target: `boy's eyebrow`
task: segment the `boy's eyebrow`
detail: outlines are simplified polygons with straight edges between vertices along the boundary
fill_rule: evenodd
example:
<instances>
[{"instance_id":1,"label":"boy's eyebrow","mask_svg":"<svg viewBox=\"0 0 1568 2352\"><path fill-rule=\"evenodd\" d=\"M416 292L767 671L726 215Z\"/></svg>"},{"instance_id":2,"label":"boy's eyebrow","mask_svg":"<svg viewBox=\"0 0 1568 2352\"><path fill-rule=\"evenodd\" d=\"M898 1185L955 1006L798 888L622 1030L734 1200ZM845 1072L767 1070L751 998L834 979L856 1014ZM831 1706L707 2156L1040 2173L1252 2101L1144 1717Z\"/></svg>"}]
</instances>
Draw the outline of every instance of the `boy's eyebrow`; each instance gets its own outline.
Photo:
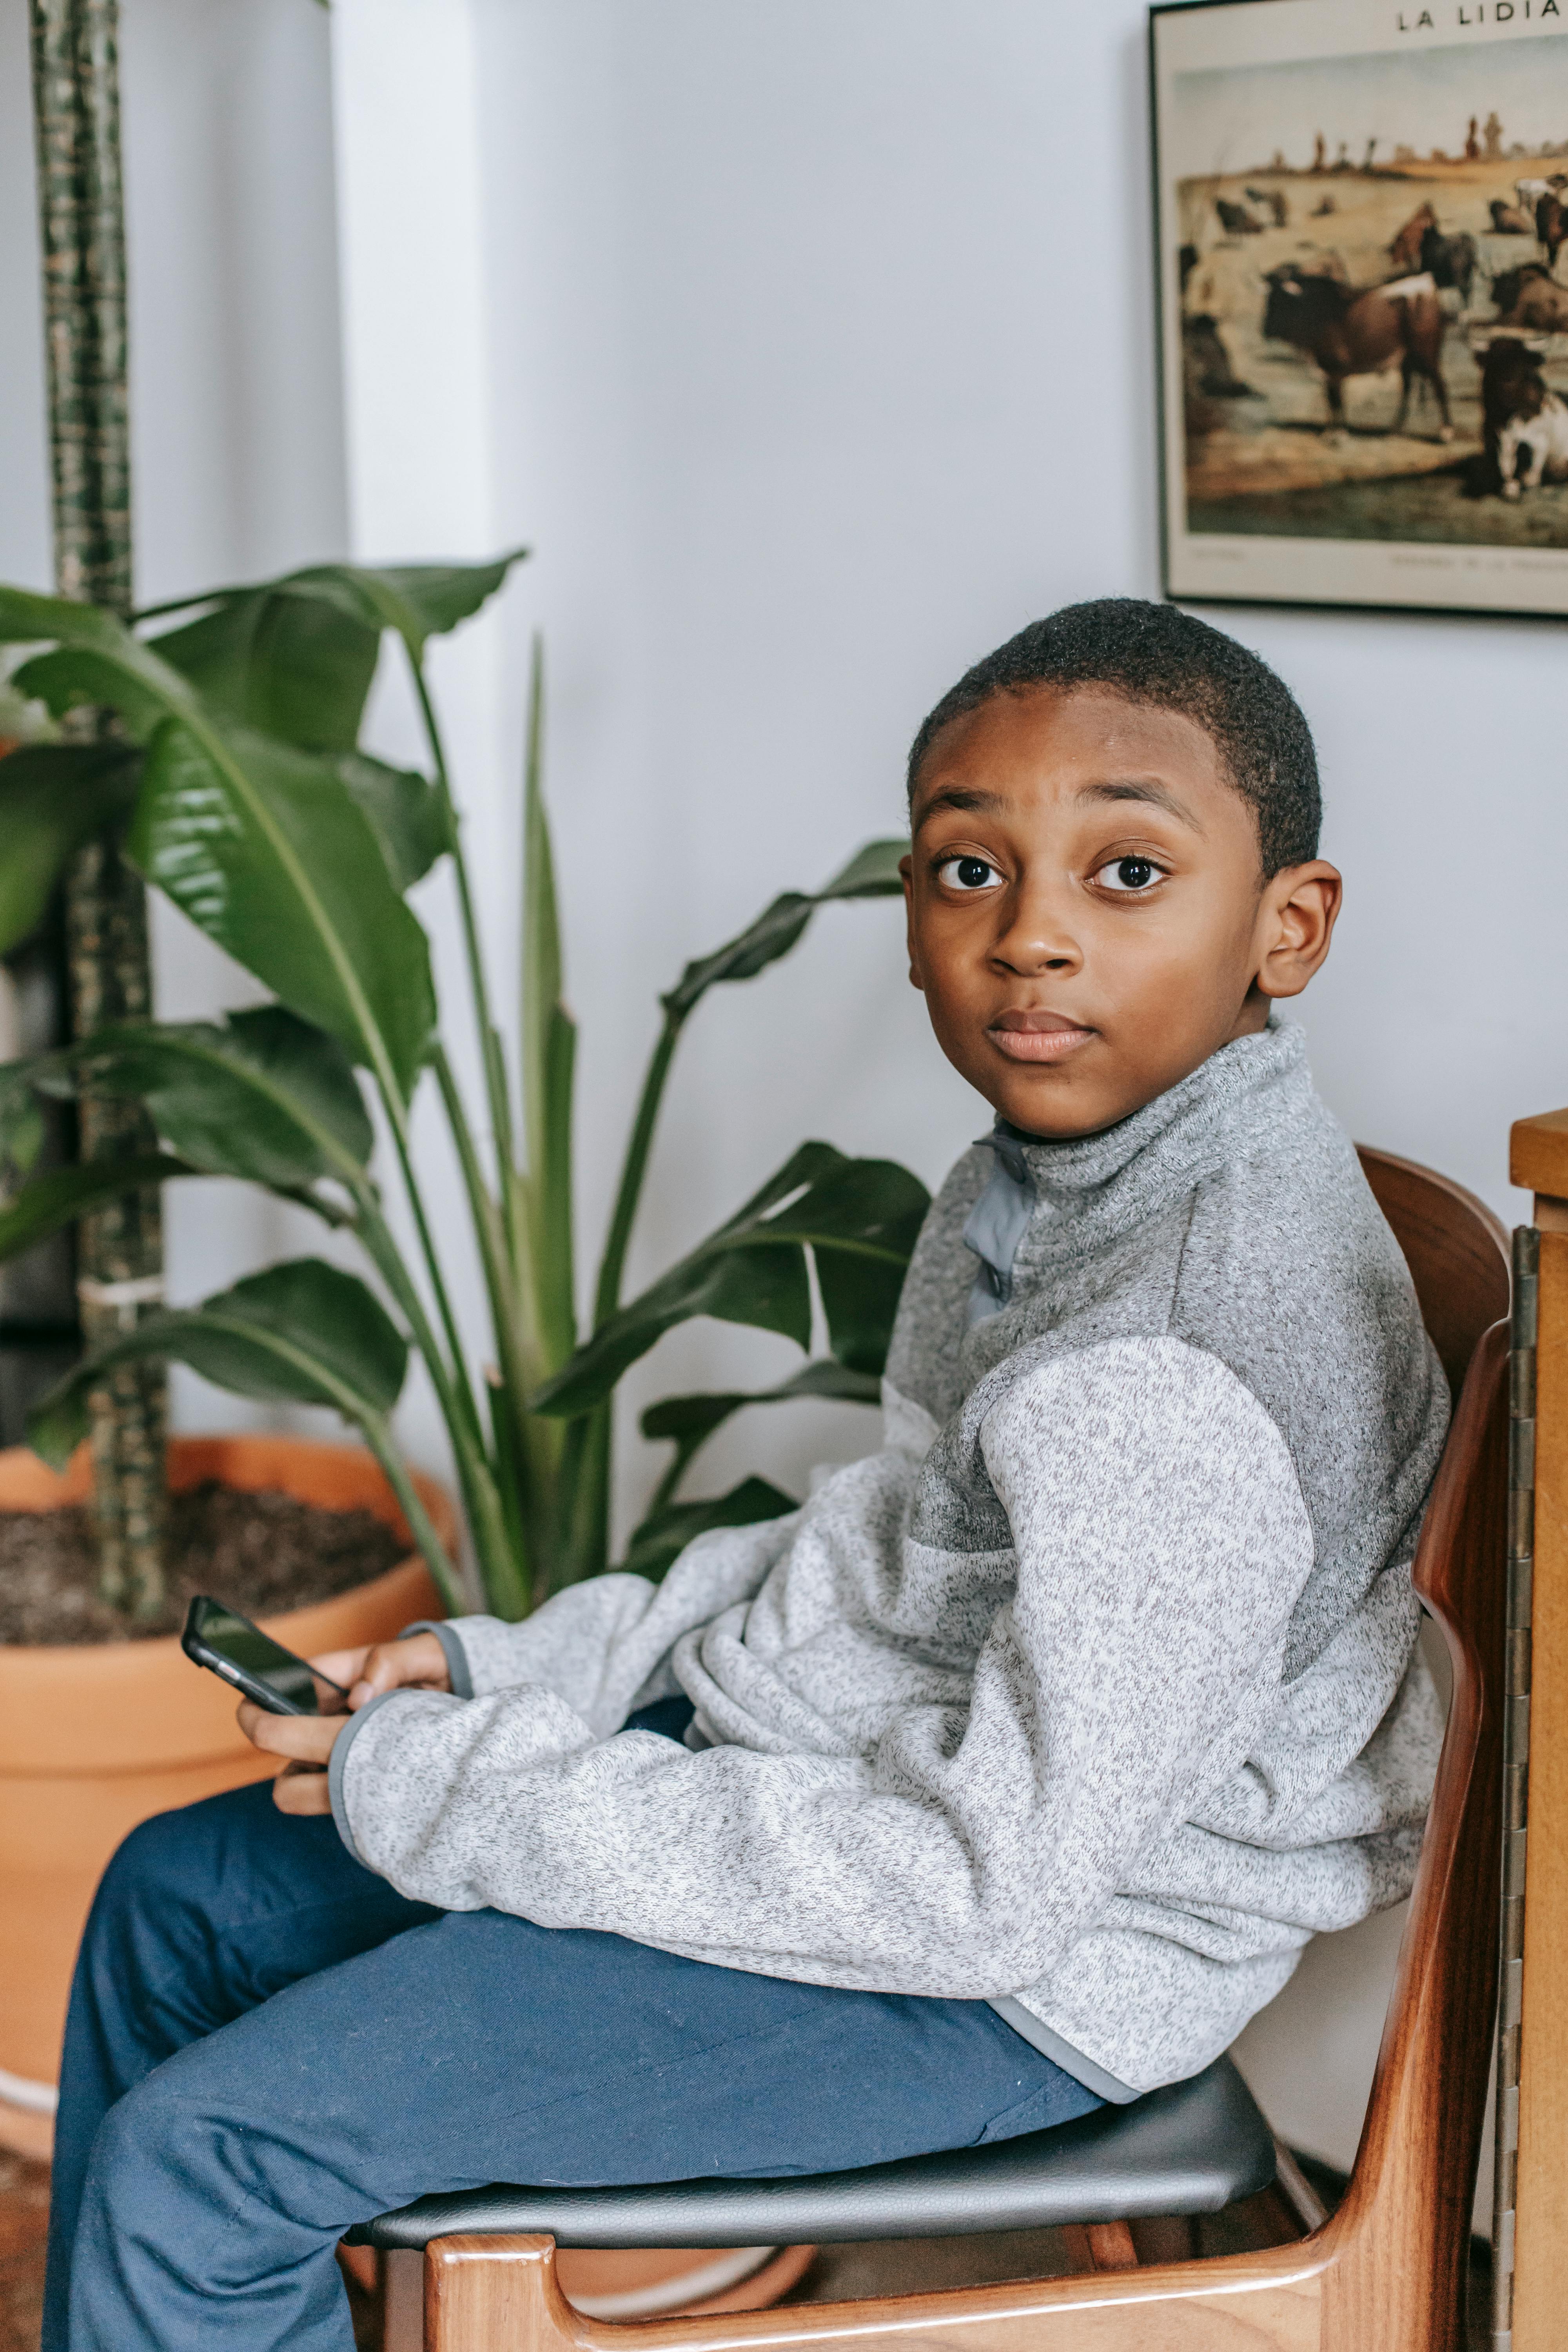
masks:
<instances>
[{"instance_id":1,"label":"boy's eyebrow","mask_svg":"<svg viewBox=\"0 0 1568 2352\"><path fill-rule=\"evenodd\" d=\"M1202 836L1204 829L1196 817L1181 799L1166 787L1152 780L1127 779L1106 781L1083 786L1076 797L1081 800L1141 803L1157 806Z\"/></svg>"},{"instance_id":2,"label":"boy's eyebrow","mask_svg":"<svg viewBox=\"0 0 1568 2352\"><path fill-rule=\"evenodd\" d=\"M1001 809L1005 804L1004 796L982 788L953 783L943 787L931 794L920 814L920 825L939 810L950 810L963 813L989 813Z\"/></svg>"}]
</instances>

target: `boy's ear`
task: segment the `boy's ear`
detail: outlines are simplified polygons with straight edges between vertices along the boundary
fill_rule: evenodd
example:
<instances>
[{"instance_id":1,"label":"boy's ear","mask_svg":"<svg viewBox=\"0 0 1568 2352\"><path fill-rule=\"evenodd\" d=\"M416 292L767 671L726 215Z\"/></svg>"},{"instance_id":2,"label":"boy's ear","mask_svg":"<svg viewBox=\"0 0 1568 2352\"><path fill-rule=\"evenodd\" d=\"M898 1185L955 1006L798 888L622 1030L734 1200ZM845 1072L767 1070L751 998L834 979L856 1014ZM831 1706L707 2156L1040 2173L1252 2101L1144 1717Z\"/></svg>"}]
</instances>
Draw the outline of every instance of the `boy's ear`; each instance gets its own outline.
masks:
<instances>
[{"instance_id":1,"label":"boy's ear","mask_svg":"<svg viewBox=\"0 0 1568 2352\"><path fill-rule=\"evenodd\" d=\"M1255 986L1268 998L1289 998L1302 992L1326 960L1342 899L1343 883L1339 871L1325 861L1314 860L1283 869L1266 884L1259 907L1256 940L1259 954Z\"/></svg>"},{"instance_id":2,"label":"boy's ear","mask_svg":"<svg viewBox=\"0 0 1568 2352\"><path fill-rule=\"evenodd\" d=\"M921 972L916 943L914 903L912 881L912 856L907 854L900 858L899 866L906 902L907 940L910 983L923 993L923 979Z\"/></svg>"}]
</instances>

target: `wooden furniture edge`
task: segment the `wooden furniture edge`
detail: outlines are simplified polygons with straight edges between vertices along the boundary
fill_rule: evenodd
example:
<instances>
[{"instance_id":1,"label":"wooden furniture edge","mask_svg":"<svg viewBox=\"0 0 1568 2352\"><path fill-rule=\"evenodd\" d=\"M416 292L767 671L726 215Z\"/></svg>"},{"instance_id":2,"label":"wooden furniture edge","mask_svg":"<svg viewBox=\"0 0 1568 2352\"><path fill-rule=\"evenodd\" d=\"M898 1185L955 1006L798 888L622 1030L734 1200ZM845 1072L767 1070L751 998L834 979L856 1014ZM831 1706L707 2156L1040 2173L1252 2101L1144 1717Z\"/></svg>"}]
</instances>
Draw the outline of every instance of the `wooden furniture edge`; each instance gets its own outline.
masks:
<instances>
[{"instance_id":1,"label":"wooden furniture edge","mask_svg":"<svg viewBox=\"0 0 1568 2352\"><path fill-rule=\"evenodd\" d=\"M1506 1268L1510 1258L1510 1238L1508 1230L1489 1206L1461 1183L1439 1171L1373 1145L1357 1144L1355 1149L1363 1164L1370 1159L1384 1167L1397 1170L1444 1193L1484 1223L1496 1244ZM1559 1114L1546 1114L1547 1118L1558 1117L1568 1122L1568 1111Z\"/></svg>"},{"instance_id":2,"label":"wooden furniture edge","mask_svg":"<svg viewBox=\"0 0 1568 2352\"><path fill-rule=\"evenodd\" d=\"M1568 1202L1568 1109L1562 1109L1514 1122L1510 1132L1510 1180L1521 1188L1552 1201Z\"/></svg>"},{"instance_id":3,"label":"wooden furniture edge","mask_svg":"<svg viewBox=\"0 0 1568 2352\"><path fill-rule=\"evenodd\" d=\"M1413 1570L1414 1589L1438 1625L1453 1668L1453 1692L1430 1817L1449 1824L1446 1842L1425 1836L1361 2138L1347 2195L1322 2235L1341 2255L1324 2286L1330 2335L1353 2315L1363 2340L1386 2343L1458 2348L1465 2341L1463 2305L1470 2212L1468 2193L1439 2202L1430 2195L1433 2150L1448 2139L1454 2175L1472 2179L1481 2138L1486 2060L1479 2047L1460 2073L1457 2095L1444 2086L1444 2018L1469 2018L1475 2040L1489 2045L1496 1998L1497 1942L1488 1940L1459 1999L1432 1967L1444 1917L1500 1884L1501 1659L1471 1652L1453 1609L1459 1596L1433 1583L1432 1562L1462 1570L1461 1523L1484 1504L1480 1485L1488 1471L1505 1494L1509 1327L1501 1321L1480 1336L1455 1413L1478 1437L1477 1478L1468 1491L1452 1486L1440 1474L1428 1502ZM1492 1640L1501 1648L1500 1614Z\"/></svg>"},{"instance_id":4,"label":"wooden furniture edge","mask_svg":"<svg viewBox=\"0 0 1568 2352\"><path fill-rule=\"evenodd\" d=\"M1568 2113L1568 1986L1563 1964L1564 1921L1568 1919L1568 1234L1549 1224L1538 1212L1564 1203L1537 1202L1540 1237L1535 1305L1532 1475L1529 1518L1532 1552L1528 1714L1529 1767L1523 1880L1524 1906L1517 2100L1511 2334L1521 2352L1542 2352L1560 2342L1568 2261L1563 2219L1568 2171L1563 2128Z\"/></svg>"},{"instance_id":5,"label":"wooden furniture edge","mask_svg":"<svg viewBox=\"0 0 1568 2352\"><path fill-rule=\"evenodd\" d=\"M1164 2305L1160 2343L1200 2347L1211 2341L1214 2320L1246 2301L1253 2326L1263 2323L1271 2332L1256 2339L1273 2352L1318 2352L1323 2285L1344 2232L1332 2222L1311 2239L1256 2253L856 2302L791 2305L757 2312L619 2324L590 2319L567 2304L556 2279L553 2240L539 2236L458 2236L432 2241L426 2251L426 2352L483 2343L515 2352L762 2352L763 2347L817 2347L862 2339L936 2343L962 2331L974 2344L1023 2348L1047 2325L1053 2347L1110 2342L1100 2322L1121 2324L1130 2305Z\"/></svg>"}]
</instances>

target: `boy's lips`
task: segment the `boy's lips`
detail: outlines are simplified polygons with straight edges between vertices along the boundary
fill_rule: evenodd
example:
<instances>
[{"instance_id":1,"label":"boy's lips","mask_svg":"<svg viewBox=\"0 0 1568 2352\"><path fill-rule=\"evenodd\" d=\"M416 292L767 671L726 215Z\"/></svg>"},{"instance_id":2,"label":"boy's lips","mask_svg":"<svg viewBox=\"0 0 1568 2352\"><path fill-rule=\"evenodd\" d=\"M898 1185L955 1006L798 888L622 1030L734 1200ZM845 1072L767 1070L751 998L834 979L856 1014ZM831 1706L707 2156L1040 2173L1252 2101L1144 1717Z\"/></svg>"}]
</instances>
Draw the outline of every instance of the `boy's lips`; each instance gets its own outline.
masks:
<instances>
[{"instance_id":1,"label":"boy's lips","mask_svg":"<svg viewBox=\"0 0 1568 2352\"><path fill-rule=\"evenodd\" d=\"M1060 1060L1089 1040L1095 1031L1050 1012L1009 1011L998 1016L986 1032L995 1045L1010 1058L1022 1061L1041 1062Z\"/></svg>"}]
</instances>

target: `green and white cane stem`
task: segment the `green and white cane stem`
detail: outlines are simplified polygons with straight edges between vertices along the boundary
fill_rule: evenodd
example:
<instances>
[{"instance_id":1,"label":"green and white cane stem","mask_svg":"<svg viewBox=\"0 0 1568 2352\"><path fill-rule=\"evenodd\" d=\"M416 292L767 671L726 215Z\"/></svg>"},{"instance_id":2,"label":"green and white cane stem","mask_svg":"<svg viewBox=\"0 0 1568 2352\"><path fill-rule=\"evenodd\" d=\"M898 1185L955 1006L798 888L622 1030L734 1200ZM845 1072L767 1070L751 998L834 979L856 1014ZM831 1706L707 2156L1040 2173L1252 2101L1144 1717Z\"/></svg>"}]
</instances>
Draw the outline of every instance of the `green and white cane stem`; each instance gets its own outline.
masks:
<instances>
[{"instance_id":1,"label":"green and white cane stem","mask_svg":"<svg viewBox=\"0 0 1568 2352\"><path fill-rule=\"evenodd\" d=\"M30 0L37 173L47 356L56 583L61 594L129 614L132 601L125 266L119 108L116 0ZM163 1596L165 1374L156 1362L119 1366L94 1395L91 1437L102 1593L134 1614L155 1613ZM65 883L72 1033L80 1037L110 1022L146 1019L151 1011L145 893L112 832L91 842L77 856ZM114 1338L162 1296L162 1230L157 1190L142 1189L113 1201L82 1219L78 1236L80 1311L89 1350ZM83 1094L79 1108L79 1154L86 1160L144 1156L155 1139L140 1105ZM79 714L68 725L79 738L110 731L112 719Z\"/></svg>"}]
</instances>

